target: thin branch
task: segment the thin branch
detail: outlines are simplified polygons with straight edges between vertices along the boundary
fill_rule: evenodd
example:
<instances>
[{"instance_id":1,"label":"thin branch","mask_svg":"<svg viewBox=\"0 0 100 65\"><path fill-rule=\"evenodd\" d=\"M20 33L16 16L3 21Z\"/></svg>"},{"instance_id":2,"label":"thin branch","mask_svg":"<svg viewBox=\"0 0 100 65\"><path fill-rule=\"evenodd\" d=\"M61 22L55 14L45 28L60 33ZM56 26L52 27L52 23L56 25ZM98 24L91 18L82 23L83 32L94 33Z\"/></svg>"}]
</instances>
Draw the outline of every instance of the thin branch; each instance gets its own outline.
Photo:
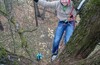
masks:
<instances>
[{"instance_id":1,"label":"thin branch","mask_svg":"<svg viewBox=\"0 0 100 65\"><path fill-rule=\"evenodd\" d=\"M26 30L22 31L25 33L26 32L32 32L37 30L38 28L37 26L35 29L30 30Z\"/></svg>"}]
</instances>

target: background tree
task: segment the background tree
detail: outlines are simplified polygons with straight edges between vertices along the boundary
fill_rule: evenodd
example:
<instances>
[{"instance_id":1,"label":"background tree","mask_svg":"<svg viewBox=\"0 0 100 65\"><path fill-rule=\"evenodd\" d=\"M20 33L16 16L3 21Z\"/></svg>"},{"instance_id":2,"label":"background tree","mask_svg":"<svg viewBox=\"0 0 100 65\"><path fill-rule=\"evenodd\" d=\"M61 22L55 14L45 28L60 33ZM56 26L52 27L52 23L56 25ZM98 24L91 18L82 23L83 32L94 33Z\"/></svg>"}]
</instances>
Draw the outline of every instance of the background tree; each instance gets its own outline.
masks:
<instances>
[{"instance_id":1,"label":"background tree","mask_svg":"<svg viewBox=\"0 0 100 65\"><path fill-rule=\"evenodd\" d=\"M36 55L38 52L42 52L43 56L44 54L45 56L42 62L47 63L47 61L50 61L51 43L53 35L53 33L52 20L48 19L49 20L45 20L48 18L45 18L44 22L47 22L45 23L42 22L44 21L40 19L42 18L38 18L39 22L41 26L38 27L38 30L36 30L37 28L35 30L33 29L37 26L35 26L35 22L34 19L35 21L34 13L35 15L33 7L29 6L32 5L33 5L33 0L8 0L4 2L4 0L2 0L3 8L0 3L0 20L1 20L5 30L2 32L0 32L0 42L3 48L7 49L8 51L13 52L15 53L14 50L16 51L16 54L24 56L28 58L30 58L31 57L35 64L36 62L36 58L35 60ZM12 35L13 35L13 37L16 43L14 44L16 45L14 45L12 37ZM55 19L52 15L48 15L49 16L50 16L54 19ZM50 14L51 14L53 13L49 11L46 13L49 14L48 12L50 12ZM29 52L29 55L26 50L26 48ZM50 28L51 26L52 28L52 29ZM11 34L12 31L13 34ZM1 9L2 8L4 9Z\"/></svg>"}]
</instances>

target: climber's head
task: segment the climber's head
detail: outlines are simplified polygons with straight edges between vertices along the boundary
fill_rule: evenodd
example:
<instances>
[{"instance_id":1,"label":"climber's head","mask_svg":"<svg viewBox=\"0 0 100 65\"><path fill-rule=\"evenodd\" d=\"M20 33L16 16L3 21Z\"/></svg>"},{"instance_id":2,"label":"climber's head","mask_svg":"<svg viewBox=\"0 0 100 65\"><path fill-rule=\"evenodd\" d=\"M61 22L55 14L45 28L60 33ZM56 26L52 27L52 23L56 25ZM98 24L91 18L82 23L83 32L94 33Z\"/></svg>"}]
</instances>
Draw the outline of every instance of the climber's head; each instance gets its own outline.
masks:
<instances>
[{"instance_id":1,"label":"climber's head","mask_svg":"<svg viewBox=\"0 0 100 65\"><path fill-rule=\"evenodd\" d=\"M60 0L61 4L64 6L70 5L70 1L72 0Z\"/></svg>"}]
</instances>

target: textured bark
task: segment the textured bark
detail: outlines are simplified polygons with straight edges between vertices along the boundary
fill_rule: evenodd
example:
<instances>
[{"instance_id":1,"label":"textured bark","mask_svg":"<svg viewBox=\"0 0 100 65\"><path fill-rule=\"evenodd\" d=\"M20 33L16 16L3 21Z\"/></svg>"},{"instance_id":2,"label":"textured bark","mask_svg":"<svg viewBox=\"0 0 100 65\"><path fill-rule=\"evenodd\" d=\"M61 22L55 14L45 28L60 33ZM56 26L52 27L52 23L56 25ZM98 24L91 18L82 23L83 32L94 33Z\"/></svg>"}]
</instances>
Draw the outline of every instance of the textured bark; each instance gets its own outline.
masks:
<instances>
[{"instance_id":1,"label":"textured bark","mask_svg":"<svg viewBox=\"0 0 100 65\"><path fill-rule=\"evenodd\" d=\"M78 61L75 65L100 65L100 50L97 51L97 52L90 57L86 59L80 60L82 61Z\"/></svg>"}]
</instances>

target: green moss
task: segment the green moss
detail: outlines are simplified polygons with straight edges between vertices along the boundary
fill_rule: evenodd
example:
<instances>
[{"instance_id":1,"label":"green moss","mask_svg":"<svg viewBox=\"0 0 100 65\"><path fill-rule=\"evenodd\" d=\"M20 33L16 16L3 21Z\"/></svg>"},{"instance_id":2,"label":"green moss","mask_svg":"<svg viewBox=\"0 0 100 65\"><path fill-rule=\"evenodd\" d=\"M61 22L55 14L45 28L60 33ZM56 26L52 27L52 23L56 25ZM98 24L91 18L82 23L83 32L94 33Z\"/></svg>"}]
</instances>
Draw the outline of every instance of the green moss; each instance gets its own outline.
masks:
<instances>
[{"instance_id":1,"label":"green moss","mask_svg":"<svg viewBox=\"0 0 100 65\"><path fill-rule=\"evenodd\" d=\"M81 60L77 62L79 63L76 65L85 65L85 60Z\"/></svg>"},{"instance_id":2,"label":"green moss","mask_svg":"<svg viewBox=\"0 0 100 65\"><path fill-rule=\"evenodd\" d=\"M79 25L82 25L77 27L77 30L74 31L78 33L73 34L72 38L70 39L71 41L68 42L69 44L67 45L68 48L66 49L71 52L70 53L72 53L73 54L77 49L80 49L86 42L83 42L86 41L87 36L89 34L90 31L87 30L90 30L91 26L87 25L88 24L91 23L91 21L94 15L97 13L97 10L96 7L97 7L97 5L99 5L100 4L99 2L100 2L100 0L90 0L88 3L85 4L85 7L83 8L84 10L81 11L82 14L80 14L81 15L81 21ZM77 39L75 39L75 37L76 35L79 35L76 37ZM74 42L73 39L75 39ZM80 43L81 41L82 43ZM96 3L99 3L99 4ZM77 45L79 45L77 46ZM80 43L80 44L79 43ZM76 48L77 47L77 48Z\"/></svg>"},{"instance_id":3,"label":"green moss","mask_svg":"<svg viewBox=\"0 0 100 65\"><path fill-rule=\"evenodd\" d=\"M6 14L5 9L2 8L1 3L0 5L0 14L4 15L2 16L7 16L7 12Z\"/></svg>"},{"instance_id":4,"label":"green moss","mask_svg":"<svg viewBox=\"0 0 100 65\"><path fill-rule=\"evenodd\" d=\"M21 41L21 46L23 47L27 47L27 41L25 37L24 36L24 30L20 28L20 30L18 31Z\"/></svg>"},{"instance_id":5,"label":"green moss","mask_svg":"<svg viewBox=\"0 0 100 65\"><path fill-rule=\"evenodd\" d=\"M100 0L89 0L89 2L85 4L84 8L82 9L85 9L81 11L82 14L81 15L82 21L87 20L97 12L96 10L100 7ZM98 7L98 8L97 9L97 7ZM84 12L84 10L85 10L85 11ZM85 18L86 18L86 19L85 20Z\"/></svg>"},{"instance_id":6,"label":"green moss","mask_svg":"<svg viewBox=\"0 0 100 65\"><path fill-rule=\"evenodd\" d=\"M5 7L3 2L0 2L0 10L4 12L6 12Z\"/></svg>"},{"instance_id":7,"label":"green moss","mask_svg":"<svg viewBox=\"0 0 100 65\"><path fill-rule=\"evenodd\" d=\"M7 53L5 49L1 48L0 49L0 63L6 63L7 57Z\"/></svg>"},{"instance_id":8,"label":"green moss","mask_svg":"<svg viewBox=\"0 0 100 65\"><path fill-rule=\"evenodd\" d=\"M14 17L13 16L11 19L11 21L15 26L16 22Z\"/></svg>"},{"instance_id":9,"label":"green moss","mask_svg":"<svg viewBox=\"0 0 100 65\"><path fill-rule=\"evenodd\" d=\"M14 61L14 65L19 65L17 61Z\"/></svg>"},{"instance_id":10,"label":"green moss","mask_svg":"<svg viewBox=\"0 0 100 65\"><path fill-rule=\"evenodd\" d=\"M7 53L5 49L1 48L0 49L0 58L8 56L7 55Z\"/></svg>"},{"instance_id":11,"label":"green moss","mask_svg":"<svg viewBox=\"0 0 100 65\"><path fill-rule=\"evenodd\" d=\"M91 3L97 5L95 6L100 6L100 0L92 0Z\"/></svg>"}]
</instances>

